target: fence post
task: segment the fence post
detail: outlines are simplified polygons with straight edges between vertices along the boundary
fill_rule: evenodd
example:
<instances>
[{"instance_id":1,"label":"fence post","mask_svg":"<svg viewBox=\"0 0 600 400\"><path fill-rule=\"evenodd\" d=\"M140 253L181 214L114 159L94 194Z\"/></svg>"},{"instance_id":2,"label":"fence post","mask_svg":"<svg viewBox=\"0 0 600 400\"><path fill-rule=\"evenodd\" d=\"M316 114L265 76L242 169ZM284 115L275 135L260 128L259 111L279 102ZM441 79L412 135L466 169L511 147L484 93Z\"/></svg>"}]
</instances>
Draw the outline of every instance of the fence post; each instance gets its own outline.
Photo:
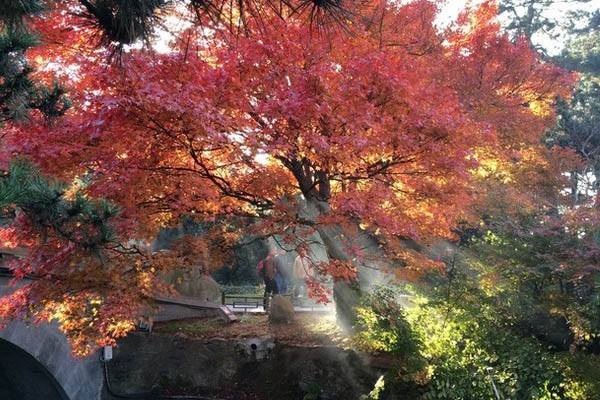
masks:
<instances>
[{"instance_id":1,"label":"fence post","mask_svg":"<svg viewBox=\"0 0 600 400\"><path fill-rule=\"evenodd\" d=\"M225 298L226 296L224 291L223 293L222 291L221 296L222 305L225 305Z\"/></svg>"}]
</instances>

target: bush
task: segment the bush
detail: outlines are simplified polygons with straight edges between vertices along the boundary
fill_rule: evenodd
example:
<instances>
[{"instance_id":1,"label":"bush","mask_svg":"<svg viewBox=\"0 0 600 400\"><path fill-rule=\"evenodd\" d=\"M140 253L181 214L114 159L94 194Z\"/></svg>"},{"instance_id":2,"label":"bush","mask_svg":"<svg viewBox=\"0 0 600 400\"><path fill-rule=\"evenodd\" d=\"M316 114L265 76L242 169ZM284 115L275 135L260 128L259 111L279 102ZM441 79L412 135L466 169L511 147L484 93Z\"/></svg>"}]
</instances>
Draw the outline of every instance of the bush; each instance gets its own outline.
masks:
<instances>
[{"instance_id":1,"label":"bush","mask_svg":"<svg viewBox=\"0 0 600 400\"><path fill-rule=\"evenodd\" d=\"M396 301L394 293L391 289L381 287L376 289L372 294L363 295L360 306L356 308L357 318L354 335L352 341L355 348L369 352L380 352L398 356L403 362L399 372L404 377L411 376L422 369L424 364L420 355L421 343L417 335L412 329L406 318L404 310Z\"/></svg>"},{"instance_id":2,"label":"bush","mask_svg":"<svg viewBox=\"0 0 600 400\"><path fill-rule=\"evenodd\" d=\"M220 287L222 292L226 294L233 294L254 295L262 295L264 292L264 285L225 285L221 284Z\"/></svg>"},{"instance_id":3,"label":"bush","mask_svg":"<svg viewBox=\"0 0 600 400\"><path fill-rule=\"evenodd\" d=\"M581 353L559 352L533 337L524 337L516 327L511 325L492 305L463 303L459 304L446 302L430 303L419 297L415 297L413 306L406 311L397 303L395 293L388 289L381 288L363 297L357 311L356 333L353 337L353 346L359 350L384 353L397 356L401 363L398 371L386 374L386 386L409 382L420 385L413 393L415 399L431 400L600 400L600 357ZM386 390L381 389L373 392L385 396Z\"/></svg>"},{"instance_id":4,"label":"bush","mask_svg":"<svg viewBox=\"0 0 600 400\"><path fill-rule=\"evenodd\" d=\"M428 380L422 400L446 399L450 400L498 400L502 399L521 400L549 400L554 399L589 400L600 398L596 382L587 380L571 367L573 357L568 353L552 353L536 339L520 337L509 325L502 325L493 309L480 309L480 314L475 315L460 309L449 311L440 307L423 304L410 311L408 318L421 339L423 355L428 359Z\"/></svg>"}]
</instances>

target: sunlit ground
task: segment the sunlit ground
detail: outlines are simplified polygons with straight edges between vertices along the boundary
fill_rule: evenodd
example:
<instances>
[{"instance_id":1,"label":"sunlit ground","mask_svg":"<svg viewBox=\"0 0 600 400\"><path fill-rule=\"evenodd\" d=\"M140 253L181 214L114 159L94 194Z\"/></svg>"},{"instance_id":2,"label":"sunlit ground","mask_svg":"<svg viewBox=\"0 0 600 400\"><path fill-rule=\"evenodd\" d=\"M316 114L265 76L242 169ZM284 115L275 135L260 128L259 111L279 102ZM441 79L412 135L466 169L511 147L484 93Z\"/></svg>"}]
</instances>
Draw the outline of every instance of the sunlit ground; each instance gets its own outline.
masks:
<instances>
[{"instance_id":1,"label":"sunlit ground","mask_svg":"<svg viewBox=\"0 0 600 400\"><path fill-rule=\"evenodd\" d=\"M331 345L345 347L349 342L349 337L339 330L336 324L335 315L331 313L306 313L297 315L294 322L287 324L269 324L267 315L257 315L243 314L238 317L239 323L227 324L219 318L214 317L199 319L155 324L154 331L158 333L174 334L178 333L190 337L202 339L215 338L233 339L266 336L271 336L280 343L310 346L327 346Z\"/></svg>"}]
</instances>

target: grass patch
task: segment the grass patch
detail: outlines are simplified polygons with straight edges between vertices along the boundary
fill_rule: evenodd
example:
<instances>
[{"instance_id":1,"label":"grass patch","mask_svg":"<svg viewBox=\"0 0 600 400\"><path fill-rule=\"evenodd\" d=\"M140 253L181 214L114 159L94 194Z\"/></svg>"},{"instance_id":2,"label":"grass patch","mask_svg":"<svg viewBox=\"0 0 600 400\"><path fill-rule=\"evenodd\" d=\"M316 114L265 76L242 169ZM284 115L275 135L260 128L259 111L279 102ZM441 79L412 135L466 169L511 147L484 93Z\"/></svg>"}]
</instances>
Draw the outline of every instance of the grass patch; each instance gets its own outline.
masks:
<instances>
[{"instance_id":1,"label":"grass patch","mask_svg":"<svg viewBox=\"0 0 600 400\"><path fill-rule=\"evenodd\" d=\"M172 322L158 323L155 325L154 330L156 332L168 334L182 333L188 335L196 337L202 337L206 335L210 335L226 325L224 321L216 317L207 318Z\"/></svg>"},{"instance_id":2,"label":"grass patch","mask_svg":"<svg viewBox=\"0 0 600 400\"><path fill-rule=\"evenodd\" d=\"M227 285L221 284L220 287L222 292L226 294L245 295L262 295L264 292L264 284L254 285Z\"/></svg>"}]
</instances>

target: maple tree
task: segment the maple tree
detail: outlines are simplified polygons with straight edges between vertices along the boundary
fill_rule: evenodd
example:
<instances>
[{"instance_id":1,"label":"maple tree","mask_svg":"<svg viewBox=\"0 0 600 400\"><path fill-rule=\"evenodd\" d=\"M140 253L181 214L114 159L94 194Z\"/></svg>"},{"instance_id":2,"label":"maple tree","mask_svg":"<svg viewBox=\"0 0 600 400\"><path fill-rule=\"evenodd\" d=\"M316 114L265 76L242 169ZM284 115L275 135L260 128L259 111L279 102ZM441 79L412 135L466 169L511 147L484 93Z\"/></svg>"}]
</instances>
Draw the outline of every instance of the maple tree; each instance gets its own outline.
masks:
<instances>
[{"instance_id":1,"label":"maple tree","mask_svg":"<svg viewBox=\"0 0 600 400\"><path fill-rule=\"evenodd\" d=\"M506 394L512 398L531 398L533 390L561 398L597 398L596 377L589 380L583 375L574 375L580 390L567 390L569 373L554 379L553 389L546 385L550 375L579 368L597 354L600 342L598 278L600 247L597 181L594 177L597 166L597 130L594 123L597 114L594 71L595 31L591 27L572 36L561 56L553 58L558 64L579 71L578 84L569 98L557 99L555 105L557 120L542 138L547 147L533 146L509 162L482 163L478 171L476 189L480 194L470 207L479 217L479 224L465 224L459 229L460 241L445 244L439 258L446 263L445 270L427 273L427 284L418 288L427 295L430 306L417 306L413 310L421 319L430 309L431 317L419 322L426 335L424 343L431 342L434 353L447 347L439 343L454 328L463 335L474 327L476 350L473 354L487 354L479 361L463 348L432 356L434 373L428 388L435 398L455 398L467 393L476 398ZM517 17L507 24L507 31L520 27L528 30L526 41L546 23L531 10L529 22ZM560 355L555 366L546 365L537 373L531 361L537 356L524 344L528 341L542 351L543 357ZM503 378L473 379L475 364ZM453 382L452 393L438 392L436 381ZM528 2L504 2L546 8L558 2ZM489 380L496 380L496 393L490 393ZM521 363L527 372L509 371ZM453 337L452 342L466 342L470 339ZM482 393L474 394L479 383ZM513 379L519 384L506 384ZM436 331L437 321L443 321ZM535 383L540 378L545 384Z\"/></svg>"},{"instance_id":2,"label":"maple tree","mask_svg":"<svg viewBox=\"0 0 600 400\"><path fill-rule=\"evenodd\" d=\"M443 238L454 240L457 223L477 219L468 206L484 194L477 187L481 174L504 174L507 186L516 164L522 172L546 156L539 141L553 118L551 103L556 94L567 94L572 77L550 64L542 62L526 41L510 42L495 20L496 6L489 2L461 14L454 26L440 31L435 24L438 6L423 0L403 5L375 1L355 6L348 28L316 33L301 15L264 10L260 18L246 20L247 35L233 35L217 21L180 30L167 53L157 53L146 48L129 50L117 64L106 61L106 52L88 47L93 30L65 30L63 26L77 26L79 15L64 11L79 4L67 1L35 24L51 41L34 55L42 67L69 78L74 108L52 126L33 121L26 126L10 125L3 143L5 160L17 154L31 158L44 172L71 183L56 194L70 205L79 198L105 198L121 210L108 221L116 234L91 244L82 239L100 229L92 208L65 235L34 220L36 213L21 213L11 225L3 228L5 241L26 243L32 251L12 266L15 275L34 274L38 280L0 301L0 318L57 319L81 355L132 330L136 313L160 289L158 274L178 265L177 253L150 255L127 241L150 239L164 225L176 224L185 216L213 223L202 237L186 238L178 249L191 252L206 271L227 261L228 249L237 244L242 232L265 238L279 234L286 249L307 252L314 233L321 235L331 262L318 264L319 270L347 283L357 279L358 265L393 270L400 277L416 276L441 264L427 259L411 243L425 244ZM359 236L369 235L376 243L376 251L361 250ZM326 295L316 282L308 282L313 297Z\"/></svg>"},{"instance_id":3,"label":"maple tree","mask_svg":"<svg viewBox=\"0 0 600 400\"><path fill-rule=\"evenodd\" d=\"M455 253L460 262L452 261L453 273L448 275L466 304L485 304L502 316L507 325L537 336L548 344L564 349L584 348L588 350L598 348L598 279L600 246L598 205L597 156L597 80L594 57L595 30L592 23L585 29L571 31L571 38L560 55L554 58L558 65L579 71L577 85L569 98L558 98L555 104L557 120L543 138L548 148L526 156L539 158L532 169L521 162L512 164L516 169L499 173L488 171L484 187L490 191L477 206L484 217L476 229L471 227L463 232L462 247ZM529 38L544 25L535 23L535 18L526 23ZM507 28L511 30L523 22L517 17ZM503 180L518 181L519 185L503 185ZM530 5L549 7L557 2ZM467 300L469 290L477 295Z\"/></svg>"}]
</instances>

